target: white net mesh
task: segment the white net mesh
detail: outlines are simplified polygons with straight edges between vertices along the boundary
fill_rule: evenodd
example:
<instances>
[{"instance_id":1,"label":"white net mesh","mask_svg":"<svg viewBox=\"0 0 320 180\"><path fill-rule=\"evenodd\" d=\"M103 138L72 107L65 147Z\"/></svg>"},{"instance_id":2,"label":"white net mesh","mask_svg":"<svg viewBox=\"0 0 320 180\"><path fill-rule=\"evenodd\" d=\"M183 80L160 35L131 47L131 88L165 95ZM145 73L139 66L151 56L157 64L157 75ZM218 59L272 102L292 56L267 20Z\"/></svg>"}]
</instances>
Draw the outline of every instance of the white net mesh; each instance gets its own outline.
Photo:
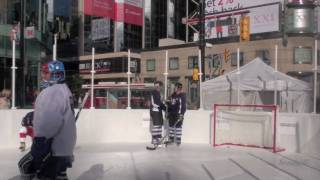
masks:
<instances>
[{"instance_id":1,"label":"white net mesh","mask_svg":"<svg viewBox=\"0 0 320 180\"><path fill-rule=\"evenodd\" d=\"M249 107L245 106L235 105L230 106L226 105L216 105L215 115L214 122L215 123L214 140L215 145L236 145L254 147L268 148L273 149L274 145L274 137L275 137L274 123L277 122L275 118L276 106L256 106L250 105ZM277 141L276 137L275 141Z\"/></svg>"}]
</instances>

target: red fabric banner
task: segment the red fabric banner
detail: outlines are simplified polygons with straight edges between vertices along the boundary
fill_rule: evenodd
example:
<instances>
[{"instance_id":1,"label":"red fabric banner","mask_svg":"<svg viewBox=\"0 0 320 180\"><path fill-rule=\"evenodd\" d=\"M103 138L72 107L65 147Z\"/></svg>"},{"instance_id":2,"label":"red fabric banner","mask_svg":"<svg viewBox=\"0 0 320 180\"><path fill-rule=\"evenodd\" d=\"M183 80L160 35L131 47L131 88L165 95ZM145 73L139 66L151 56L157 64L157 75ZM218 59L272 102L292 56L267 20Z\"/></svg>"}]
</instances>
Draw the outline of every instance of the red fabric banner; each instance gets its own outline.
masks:
<instances>
[{"instance_id":1,"label":"red fabric banner","mask_svg":"<svg viewBox=\"0 0 320 180\"><path fill-rule=\"evenodd\" d=\"M138 5L140 4L135 5L126 3L115 3L114 0L84 0L84 14L88 15L92 15L112 19L119 22L124 22L130 24L134 24L140 26L144 25L143 24L143 8Z\"/></svg>"},{"instance_id":2,"label":"red fabric banner","mask_svg":"<svg viewBox=\"0 0 320 180\"><path fill-rule=\"evenodd\" d=\"M92 15L102 17L113 19L114 19L114 0L84 0L84 14L88 15Z\"/></svg>"}]
</instances>

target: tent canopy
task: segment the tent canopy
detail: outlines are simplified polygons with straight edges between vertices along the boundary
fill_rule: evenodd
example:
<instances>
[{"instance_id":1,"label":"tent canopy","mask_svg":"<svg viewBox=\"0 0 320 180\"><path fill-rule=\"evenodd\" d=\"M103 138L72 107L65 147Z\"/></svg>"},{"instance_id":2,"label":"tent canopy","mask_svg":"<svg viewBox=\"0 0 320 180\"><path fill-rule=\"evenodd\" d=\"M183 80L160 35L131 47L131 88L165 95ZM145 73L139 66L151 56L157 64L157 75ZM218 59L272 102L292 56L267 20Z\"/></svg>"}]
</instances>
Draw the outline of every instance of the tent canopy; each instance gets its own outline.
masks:
<instances>
[{"instance_id":1,"label":"tent canopy","mask_svg":"<svg viewBox=\"0 0 320 180\"><path fill-rule=\"evenodd\" d=\"M263 62L260 58L256 58L247 64L241 67L239 73L237 69L226 74L205 82L202 85L204 107L207 109L215 103L230 103L228 104L236 103L236 97L237 93L234 92L239 88L241 92L241 100L240 104L273 104L273 97L270 93L277 91L282 101L277 103L286 103L287 107L290 100L290 107L292 103L298 103L302 101L306 104L311 104L311 95L312 89L311 85L304 81L298 80L276 70ZM257 96L261 96L258 99ZM300 109L301 111L305 111Z\"/></svg>"},{"instance_id":2,"label":"tent canopy","mask_svg":"<svg viewBox=\"0 0 320 180\"><path fill-rule=\"evenodd\" d=\"M238 70L235 70L211 80L207 81L202 84L202 89L205 90L213 89L215 91L226 91L231 89L233 90L237 90L239 81L240 83L240 91L263 91L261 90L269 91L275 91L273 90L282 91L286 90L291 91L310 91L312 90L311 86L307 83L303 81L295 79L283 73L277 71L273 68L263 62L260 58L257 58L240 68L240 80L238 81Z\"/></svg>"}]
</instances>

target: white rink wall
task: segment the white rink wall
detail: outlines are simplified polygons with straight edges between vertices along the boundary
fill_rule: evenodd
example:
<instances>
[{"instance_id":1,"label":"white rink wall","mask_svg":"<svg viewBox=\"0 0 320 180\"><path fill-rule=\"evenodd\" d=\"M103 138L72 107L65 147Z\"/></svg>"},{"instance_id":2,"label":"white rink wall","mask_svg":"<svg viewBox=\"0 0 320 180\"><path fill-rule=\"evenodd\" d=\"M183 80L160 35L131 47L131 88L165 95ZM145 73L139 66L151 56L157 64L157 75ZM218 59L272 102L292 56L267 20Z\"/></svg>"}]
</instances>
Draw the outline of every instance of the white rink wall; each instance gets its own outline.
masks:
<instances>
[{"instance_id":1,"label":"white rink wall","mask_svg":"<svg viewBox=\"0 0 320 180\"><path fill-rule=\"evenodd\" d=\"M149 143L151 138L149 131L149 110L111 110L99 109L95 110L86 109L81 112L80 118L77 123L77 136L78 134L77 144L91 144L117 142L142 142ZM279 117L280 121L280 126L278 130L280 146L291 152L300 152L320 157L320 114L292 114L280 113ZM212 136L211 111L192 110L188 110L185 116L183 128L183 135L182 139L183 143L192 143L211 144L212 140ZM19 138L18 134L22 118L25 114L32 110L0 110L0 120L1 124L0 129L0 148L10 148L19 146Z\"/></svg>"}]
</instances>

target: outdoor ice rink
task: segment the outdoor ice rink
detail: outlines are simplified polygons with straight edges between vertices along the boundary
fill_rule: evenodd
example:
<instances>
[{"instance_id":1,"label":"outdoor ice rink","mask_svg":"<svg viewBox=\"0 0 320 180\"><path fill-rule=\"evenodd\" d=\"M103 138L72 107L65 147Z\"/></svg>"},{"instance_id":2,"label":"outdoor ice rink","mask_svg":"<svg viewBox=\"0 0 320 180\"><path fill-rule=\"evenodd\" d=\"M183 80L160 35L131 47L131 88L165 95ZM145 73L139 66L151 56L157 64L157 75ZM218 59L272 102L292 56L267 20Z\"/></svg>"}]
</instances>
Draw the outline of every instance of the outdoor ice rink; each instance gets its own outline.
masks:
<instances>
[{"instance_id":1,"label":"outdoor ice rink","mask_svg":"<svg viewBox=\"0 0 320 180\"><path fill-rule=\"evenodd\" d=\"M70 180L188 180L241 180L260 179L269 180L273 179L320 180L320 145L319 141L320 135L320 120L319 115L301 114L283 114L279 116L281 124L278 129L280 140L278 146L287 150L276 154L264 149L236 147L232 146L228 147L224 146L213 148L212 143L212 130L211 111L187 111L183 127L182 144L179 148L174 145L152 151L145 150L150 141L148 110L97 110L83 110L77 125L77 142L75 150L75 160L72 169L67 170ZM19 160L24 154L19 151L19 140L18 136L21 120L28 110L1 110L0 114L1 120L0 133L0 180L20 180L17 164ZM30 148L30 138L27 138L27 147Z\"/></svg>"},{"instance_id":2,"label":"outdoor ice rink","mask_svg":"<svg viewBox=\"0 0 320 180\"><path fill-rule=\"evenodd\" d=\"M75 160L73 168L68 171L70 180L173 180L245 180L258 179L269 180L273 179L282 180L290 179L295 180L316 180L320 179L320 159L315 157L294 153L286 153L286 152L275 154L266 150L250 148L226 147L213 148L207 145L187 144L183 144L181 147L171 146L153 151L149 151L144 148L148 144L138 143L127 143L123 144L115 143L110 144L88 145L77 146L75 153ZM0 151L1 162L0 163L0 180L19 180L17 165L17 161L23 154L14 149L4 149Z\"/></svg>"}]
</instances>

